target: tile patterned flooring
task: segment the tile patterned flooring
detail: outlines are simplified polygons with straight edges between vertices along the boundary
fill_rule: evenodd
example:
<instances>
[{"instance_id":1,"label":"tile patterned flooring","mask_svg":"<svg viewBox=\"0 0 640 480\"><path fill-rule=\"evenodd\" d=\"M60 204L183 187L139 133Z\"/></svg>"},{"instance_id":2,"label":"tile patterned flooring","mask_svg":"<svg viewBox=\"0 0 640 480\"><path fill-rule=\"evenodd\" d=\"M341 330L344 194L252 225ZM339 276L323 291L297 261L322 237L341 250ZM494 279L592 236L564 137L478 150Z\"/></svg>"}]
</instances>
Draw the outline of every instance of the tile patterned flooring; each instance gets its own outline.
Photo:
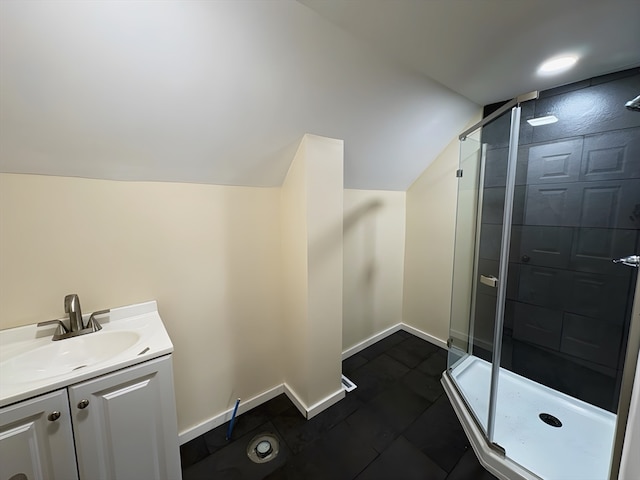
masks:
<instances>
[{"instance_id":1,"label":"tile patterned flooring","mask_svg":"<svg viewBox=\"0 0 640 480\"><path fill-rule=\"evenodd\" d=\"M307 421L285 395L281 395L239 416L236 421L231 442L225 440L227 423L181 446L183 479L248 480L270 479L305 480L391 480L433 479L438 480L487 480L496 479L479 464L439 381L441 373L446 367L446 351L401 330L343 361L343 373L359 387L333 406ZM251 463L246 454L247 443L256 435L263 432L273 432L280 440L280 453L273 461L262 464Z\"/></svg>"}]
</instances>

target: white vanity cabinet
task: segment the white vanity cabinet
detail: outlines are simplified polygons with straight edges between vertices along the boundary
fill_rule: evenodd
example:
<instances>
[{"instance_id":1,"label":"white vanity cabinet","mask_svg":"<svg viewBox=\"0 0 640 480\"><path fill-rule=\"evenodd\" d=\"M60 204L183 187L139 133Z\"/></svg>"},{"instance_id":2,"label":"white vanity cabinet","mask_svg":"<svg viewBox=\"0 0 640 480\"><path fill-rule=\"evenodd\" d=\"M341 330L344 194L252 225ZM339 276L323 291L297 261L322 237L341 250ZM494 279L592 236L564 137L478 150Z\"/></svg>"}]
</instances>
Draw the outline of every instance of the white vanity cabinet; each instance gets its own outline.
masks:
<instances>
[{"instance_id":1,"label":"white vanity cabinet","mask_svg":"<svg viewBox=\"0 0 640 480\"><path fill-rule=\"evenodd\" d=\"M167 355L79 383L60 390L0 409L0 480L117 480L179 480L181 475L171 356Z\"/></svg>"},{"instance_id":2,"label":"white vanity cabinet","mask_svg":"<svg viewBox=\"0 0 640 480\"><path fill-rule=\"evenodd\" d=\"M74 480L78 478L67 390L63 389L0 409L0 480L47 480L51 479Z\"/></svg>"},{"instance_id":3,"label":"white vanity cabinet","mask_svg":"<svg viewBox=\"0 0 640 480\"><path fill-rule=\"evenodd\" d=\"M179 445L172 368L173 346L159 315L156 301L150 301L103 311L99 316L100 330L55 341L51 341L58 328L57 322L26 325L0 331L0 480L181 480Z\"/></svg>"},{"instance_id":4,"label":"white vanity cabinet","mask_svg":"<svg viewBox=\"0 0 640 480\"><path fill-rule=\"evenodd\" d=\"M181 478L176 412L173 387L171 358L167 356L68 387L80 480L137 480L144 479L173 480Z\"/></svg>"}]
</instances>

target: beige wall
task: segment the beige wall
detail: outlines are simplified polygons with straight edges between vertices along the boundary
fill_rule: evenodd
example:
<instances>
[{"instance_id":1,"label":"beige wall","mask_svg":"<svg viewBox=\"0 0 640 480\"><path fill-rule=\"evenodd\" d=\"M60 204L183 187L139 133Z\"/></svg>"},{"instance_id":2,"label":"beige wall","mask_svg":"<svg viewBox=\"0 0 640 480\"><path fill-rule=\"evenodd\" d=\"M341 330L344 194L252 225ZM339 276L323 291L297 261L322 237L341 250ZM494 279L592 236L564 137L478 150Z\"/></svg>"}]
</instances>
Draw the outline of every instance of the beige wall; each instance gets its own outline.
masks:
<instances>
[{"instance_id":1,"label":"beige wall","mask_svg":"<svg viewBox=\"0 0 640 480\"><path fill-rule=\"evenodd\" d=\"M390 191L350 190L344 191L344 288L343 311L343 351L402 321L403 279L405 248L405 236L406 196L405 192Z\"/></svg>"},{"instance_id":2,"label":"beige wall","mask_svg":"<svg viewBox=\"0 0 640 480\"><path fill-rule=\"evenodd\" d=\"M309 348L309 396L306 404L310 407L337 392L342 393L341 375L343 279L342 275L343 269L343 141L306 134L308 175L307 182L307 207L309 279L309 323L310 327Z\"/></svg>"},{"instance_id":3,"label":"beige wall","mask_svg":"<svg viewBox=\"0 0 640 480\"><path fill-rule=\"evenodd\" d=\"M163 319L175 346L174 364L179 430L183 432L231 408L236 398L249 399L287 380L308 408L341 389L342 289L343 141L307 135L301 145L302 161L295 161L283 189L235 187L171 183L125 182L31 175L0 174L0 330L63 316L62 300L67 293L78 293L85 312L156 299Z\"/></svg>"},{"instance_id":4,"label":"beige wall","mask_svg":"<svg viewBox=\"0 0 640 480\"><path fill-rule=\"evenodd\" d=\"M297 151L282 189L283 235L283 257L286 299L284 313L286 325L286 383L293 390L305 407L309 408L341 390L342 284L343 155L343 141L310 135L305 135Z\"/></svg>"},{"instance_id":5,"label":"beige wall","mask_svg":"<svg viewBox=\"0 0 640 480\"><path fill-rule=\"evenodd\" d=\"M300 144L283 184L281 192L281 218L283 273L283 302L284 308L283 313L284 329L283 336L284 358L283 378L298 395L307 396L306 387L308 371L308 360L306 354L309 316L308 315L308 261L306 180L307 174L304 139Z\"/></svg>"},{"instance_id":6,"label":"beige wall","mask_svg":"<svg viewBox=\"0 0 640 480\"><path fill-rule=\"evenodd\" d=\"M457 179L455 175L459 160L459 142L456 137L412 185L407 192L407 218L404 280L403 314L404 322L445 342L449 334L453 257L455 234ZM480 113L477 117L471 120L470 124L480 120Z\"/></svg>"},{"instance_id":7,"label":"beige wall","mask_svg":"<svg viewBox=\"0 0 640 480\"><path fill-rule=\"evenodd\" d=\"M156 299L175 348L174 369L179 425L181 431L231 407L237 397L249 398L282 383L281 348L281 300L280 189L269 189L166 183L121 182L38 176L1 174L0 179L0 329L64 316L62 301L65 294L78 292L84 312Z\"/></svg>"},{"instance_id":8,"label":"beige wall","mask_svg":"<svg viewBox=\"0 0 640 480\"><path fill-rule=\"evenodd\" d=\"M309 408L339 388L340 352L402 321L443 340L447 339L456 182L457 140L453 142L407 192L346 190L342 196L342 142L309 135L302 142L282 189L268 189L169 183L121 182L24 175L0 174L0 329L62 316L62 299L66 293L78 293L86 311L156 299L175 346L175 372L180 431L184 431L232 407L235 397L250 398L286 380Z\"/></svg>"}]
</instances>

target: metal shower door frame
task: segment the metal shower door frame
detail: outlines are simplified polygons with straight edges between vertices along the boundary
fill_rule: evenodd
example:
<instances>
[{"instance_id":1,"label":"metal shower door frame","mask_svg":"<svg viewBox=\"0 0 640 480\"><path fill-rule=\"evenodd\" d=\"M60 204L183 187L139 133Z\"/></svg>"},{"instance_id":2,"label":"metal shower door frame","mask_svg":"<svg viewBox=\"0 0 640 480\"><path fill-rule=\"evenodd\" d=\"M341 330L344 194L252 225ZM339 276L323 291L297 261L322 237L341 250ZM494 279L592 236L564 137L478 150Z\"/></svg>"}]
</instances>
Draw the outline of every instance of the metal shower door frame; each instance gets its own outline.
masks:
<instances>
[{"instance_id":1,"label":"metal shower door frame","mask_svg":"<svg viewBox=\"0 0 640 480\"><path fill-rule=\"evenodd\" d=\"M497 403L497 395L502 349L502 340L504 321L504 316L510 247L513 206L519 137L521 108L518 104L511 109L511 120L505 192L499 266L499 273L497 287L496 312L495 316L491 381L487 427L487 436L490 444L495 445L494 439L495 429L495 419Z\"/></svg>"},{"instance_id":2,"label":"metal shower door frame","mask_svg":"<svg viewBox=\"0 0 640 480\"><path fill-rule=\"evenodd\" d=\"M494 325L489 404L486 435L486 441L490 447L504 454L504 448L494 442L498 384L502 350L502 334L504 323L504 315L510 246L513 203L515 192L515 183L521 113L521 103L538 98L538 92L534 91L514 98L492 113L459 135L459 140L464 141L468 135L494 120L511 109L511 116L504 204L499 265L499 276L496 283L497 288L495 321ZM474 280L472 290L472 305L475 305L475 299L477 288L476 284L479 277L478 260L478 255L482 202L485 165L485 149L483 145L483 153L481 157L477 213L478 211L475 245L475 256L473 270ZM470 355L474 337L473 321L471 321L469 335L468 352ZM474 315L473 306L470 315Z\"/></svg>"}]
</instances>

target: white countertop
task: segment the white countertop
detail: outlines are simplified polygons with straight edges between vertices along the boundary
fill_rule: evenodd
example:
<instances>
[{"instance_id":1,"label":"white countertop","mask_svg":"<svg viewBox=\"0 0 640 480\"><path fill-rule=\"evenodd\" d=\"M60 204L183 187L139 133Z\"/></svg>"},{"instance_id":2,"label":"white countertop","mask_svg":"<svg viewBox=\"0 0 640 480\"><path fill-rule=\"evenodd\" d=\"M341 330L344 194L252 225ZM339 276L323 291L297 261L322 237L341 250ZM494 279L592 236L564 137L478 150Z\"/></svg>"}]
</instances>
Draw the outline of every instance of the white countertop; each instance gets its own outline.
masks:
<instances>
[{"instance_id":1,"label":"white countertop","mask_svg":"<svg viewBox=\"0 0 640 480\"><path fill-rule=\"evenodd\" d=\"M38 327L34 324L0 331L0 403L0 407L71 385L155 358L172 353L173 346L159 315L155 301L111 309L109 313L96 317L103 329L96 332L53 342L52 338L57 326ZM114 354L91 355L91 351L87 352L86 362L76 355L80 360L77 365L62 358L67 353L76 353L87 350L87 345L100 351L101 339L106 344L115 338L124 338L128 341ZM50 360L44 361L40 372L35 372L31 367L38 358L38 352L52 355ZM20 371L20 365L30 364L31 371Z\"/></svg>"}]
</instances>

